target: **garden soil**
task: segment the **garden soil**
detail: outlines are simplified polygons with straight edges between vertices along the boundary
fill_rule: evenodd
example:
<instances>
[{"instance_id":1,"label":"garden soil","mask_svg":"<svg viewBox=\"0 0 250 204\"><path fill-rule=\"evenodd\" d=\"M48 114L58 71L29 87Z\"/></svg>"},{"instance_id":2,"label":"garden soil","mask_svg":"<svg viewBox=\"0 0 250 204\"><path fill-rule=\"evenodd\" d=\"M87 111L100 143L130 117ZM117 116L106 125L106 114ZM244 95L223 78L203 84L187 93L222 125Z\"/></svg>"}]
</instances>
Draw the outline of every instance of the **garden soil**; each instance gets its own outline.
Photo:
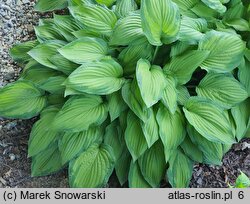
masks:
<instances>
[{"instance_id":1,"label":"garden soil","mask_svg":"<svg viewBox=\"0 0 250 204\"><path fill-rule=\"evenodd\" d=\"M28 141L31 128L36 119L28 120L7 120L0 117L0 187L12 187L35 188L48 187L46 188L62 187L68 187L67 172L66 169L54 175L43 177L31 177L31 159L27 157ZM0 88L16 80L22 69L13 62L9 55L8 51L13 44L29 40L34 39L34 30L33 26L37 25L39 18L51 16L51 13L39 14L34 11L34 1L26 0L0 0ZM189 187L197 188L206 187L206 188L215 187L215 188L228 187L228 184L234 184L235 180L241 171L250 176L250 139L234 145L230 151L225 155L222 166L211 166L199 164L195 164L193 176ZM109 183L106 187L120 187L114 174L112 176ZM169 187L168 183L163 183L161 187Z\"/></svg>"}]
</instances>

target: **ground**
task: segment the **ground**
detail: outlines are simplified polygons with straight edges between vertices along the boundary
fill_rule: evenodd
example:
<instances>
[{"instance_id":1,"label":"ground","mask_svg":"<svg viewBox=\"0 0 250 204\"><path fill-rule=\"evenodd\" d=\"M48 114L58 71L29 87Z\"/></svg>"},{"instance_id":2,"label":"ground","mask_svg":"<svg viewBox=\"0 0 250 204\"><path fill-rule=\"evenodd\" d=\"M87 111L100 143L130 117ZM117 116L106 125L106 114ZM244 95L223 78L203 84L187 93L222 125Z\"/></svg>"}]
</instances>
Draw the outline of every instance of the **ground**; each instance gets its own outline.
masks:
<instances>
[{"instance_id":1,"label":"ground","mask_svg":"<svg viewBox=\"0 0 250 204\"><path fill-rule=\"evenodd\" d=\"M27 156L28 141L29 135L32 125L36 119L22 121L24 120L7 120L0 117L0 187L58 187L68 187L67 174L66 170L50 176L37 178L32 178L30 170L31 164L31 160ZM0 87L2 87L8 83L15 81L20 73L21 68L12 61L8 53L9 48L16 43L25 41L34 38L34 31L33 26L37 24L39 19L42 15L33 11L34 1L24 0L0 0ZM210 166L199 164L195 164L193 176L190 186L194 188L207 187L228 187L228 183L234 184L236 178L239 174L242 171L250 176L250 139L249 139L241 142L241 143L234 145L232 149L225 155L222 166ZM119 186L114 175L113 175L108 187L117 187ZM52 14L43 14L43 16L48 16Z\"/></svg>"}]
</instances>

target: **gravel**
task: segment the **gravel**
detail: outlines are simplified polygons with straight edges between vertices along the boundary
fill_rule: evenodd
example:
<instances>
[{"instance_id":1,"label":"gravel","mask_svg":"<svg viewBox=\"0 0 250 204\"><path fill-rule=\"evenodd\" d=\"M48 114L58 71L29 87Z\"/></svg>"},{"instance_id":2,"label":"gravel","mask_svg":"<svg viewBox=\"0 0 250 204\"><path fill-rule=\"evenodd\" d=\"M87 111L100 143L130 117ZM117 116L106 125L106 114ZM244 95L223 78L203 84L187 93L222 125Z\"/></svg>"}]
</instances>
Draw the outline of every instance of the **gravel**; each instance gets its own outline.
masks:
<instances>
[{"instance_id":1,"label":"gravel","mask_svg":"<svg viewBox=\"0 0 250 204\"><path fill-rule=\"evenodd\" d=\"M66 172L59 173L52 176L37 178L31 178L31 163L30 159L27 159L28 137L32 126L36 119L23 121L21 120L9 120L0 118L0 187L68 187ZM39 18L43 16L50 16L51 14L42 15L34 11L35 0L0 0L0 77L0 88L16 80L21 72L22 68L15 64L9 55L9 50L14 44L27 41L35 38L34 33L34 28L38 23Z\"/></svg>"},{"instance_id":2,"label":"gravel","mask_svg":"<svg viewBox=\"0 0 250 204\"><path fill-rule=\"evenodd\" d=\"M22 121L24 120L7 120L0 117L0 187L68 187L67 176L67 172L63 171L53 175L45 177L35 178L31 178L31 161L27 157L28 139L31 128L36 119ZM34 11L34 0L0 0L0 84L0 88L11 82L15 81L23 69L15 64L9 55L9 50L14 44L34 39L34 31L33 26L37 25L39 18L43 16L51 16L51 13L42 15ZM240 170L250 176L250 138L238 144L234 145L232 149L225 155L222 166L211 166L199 164L195 164L193 176L190 187L228 187L228 183L233 184L239 174ZM113 174L111 181L108 186L111 187L118 187L117 180ZM169 186L163 183L162 187L167 187Z\"/></svg>"},{"instance_id":3,"label":"gravel","mask_svg":"<svg viewBox=\"0 0 250 204\"><path fill-rule=\"evenodd\" d=\"M15 81L19 74L22 69L16 65L12 60L9 55L9 50L12 46L14 44L26 41L30 39L34 38L34 32L33 25L37 25L40 15L34 11L34 1L20 0L0 0L0 34L1 38L0 51L0 59L1 57L0 66L0 88L8 83Z\"/></svg>"}]
</instances>

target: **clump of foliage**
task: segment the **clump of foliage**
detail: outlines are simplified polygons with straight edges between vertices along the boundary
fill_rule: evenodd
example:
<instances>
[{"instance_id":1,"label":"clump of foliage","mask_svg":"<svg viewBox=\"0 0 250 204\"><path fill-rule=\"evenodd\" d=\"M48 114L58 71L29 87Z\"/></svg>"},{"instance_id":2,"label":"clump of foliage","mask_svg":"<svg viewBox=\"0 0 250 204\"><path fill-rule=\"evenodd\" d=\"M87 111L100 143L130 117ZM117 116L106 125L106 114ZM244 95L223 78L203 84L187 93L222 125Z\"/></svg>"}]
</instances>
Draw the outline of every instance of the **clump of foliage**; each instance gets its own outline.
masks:
<instances>
[{"instance_id":1,"label":"clump of foliage","mask_svg":"<svg viewBox=\"0 0 250 204\"><path fill-rule=\"evenodd\" d=\"M0 90L0 113L1 117L27 119L40 115L40 119L34 125L30 136L28 153L32 160L32 176L48 175L68 166L70 187L100 187L105 185L114 170L122 186L128 181L129 187L159 187L162 180L166 180L174 187L188 187L192 172L194 162L220 165L223 156L234 143L249 135L250 99L250 30L249 25L250 5L248 0L108 0L39 0L36 8L40 11L49 11L65 8L66 15L55 15L50 19L41 19L35 30L37 40L27 42L14 46L10 52L15 61L24 66L23 73L18 81L8 85Z\"/></svg>"}]
</instances>

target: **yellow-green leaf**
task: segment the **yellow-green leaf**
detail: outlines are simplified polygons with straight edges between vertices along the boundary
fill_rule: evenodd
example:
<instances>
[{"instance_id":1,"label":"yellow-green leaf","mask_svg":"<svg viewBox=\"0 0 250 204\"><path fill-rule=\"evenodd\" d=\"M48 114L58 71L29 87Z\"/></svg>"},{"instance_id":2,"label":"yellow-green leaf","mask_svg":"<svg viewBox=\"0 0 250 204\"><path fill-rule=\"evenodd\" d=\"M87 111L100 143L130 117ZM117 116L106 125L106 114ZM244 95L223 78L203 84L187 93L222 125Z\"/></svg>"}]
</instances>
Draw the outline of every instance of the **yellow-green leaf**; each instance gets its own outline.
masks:
<instances>
[{"instance_id":1,"label":"yellow-green leaf","mask_svg":"<svg viewBox=\"0 0 250 204\"><path fill-rule=\"evenodd\" d=\"M131 153L134 162L135 161L147 150L147 143L140 125L140 121L133 112L130 111L128 114L127 119L127 127L125 133L125 140L130 153Z\"/></svg>"},{"instance_id":2,"label":"yellow-green leaf","mask_svg":"<svg viewBox=\"0 0 250 204\"><path fill-rule=\"evenodd\" d=\"M204 77L200 83L196 88L196 93L197 91L198 96L204 97L212 100L216 102L220 105L228 109L245 100L248 96L248 94L246 90L240 82L235 79L232 75L228 74L229 75L221 74L209 73Z\"/></svg>"},{"instance_id":3,"label":"yellow-green leaf","mask_svg":"<svg viewBox=\"0 0 250 204\"><path fill-rule=\"evenodd\" d=\"M170 77L166 77L166 83L167 85L163 92L162 99L161 97L161 102L167 107L172 114L174 114L177 108L177 102L178 92L176 88L176 82L174 78L169 76Z\"/></svg>"},{"instance_id":4,"label":"yellow-green leaf","mask_svg":"<svg viewBox=\"0 0 250 204\"><path fill-rule=\"evenodd\" d=\"M44 12L56 10L60 10L66 7L67 5L67 0L38 0L35 6L35 10L40 12Z\"/></svg>"},{"instance_id":5,"label":"yellow-green leaf","mask_svg":"<svg viewBox=\"0 0 250 204\"><path fill-rule=\"evenodd\" d=\"M36 40L34 41L30 41L14 45L10 50L10 54L14 61L21 63L24 63L30 60L31 58L27 53L33 48L38 45L38 41Z\"/></svg>"},{"instance_id":6,"label":"yellow-green leaf","mask_svg":"<svg viewBox=\"0 0 250 204\"><path fill-rule=\"evenodd\" d=\"M147 40L143 32L141 24L141 18L139 13L131 13L131 14L125 17L120 19L117 23L114 29L114 31L111 37L110 41L110 45L122 45L124 46L134 44L141 44L141 42L145 42ZM126 1L128 0L124 0Z\"/></svg>"},{"instance_id":7,"label":"yellow-green leaf","mask_svg":"<svg viewBox=\"0 0 250 204\"><path fill-rule=\"evenodd\" d=\"M193 166L193 162L179 149L174 152L174 153L170 158L169 163L169 167L167 171L167 177L172 187L177 188L187 188L190 182L192 176Z\"/></svg>"},{"instance_id":8,"label":"yellow-green leaf","mask_svg":"<svg viewBox=\"0 0 250 204\"><path fill-rule=\"evenodd\" d=\"M82 4L81 6L77 6L69 7L70 12L73 17L78 20L89 30L91 30L107 36L110 36L116 23L117 19L117 18L114 12L106 7L105 7L98 5L90 4L86 3L88 4Z\"/></svg>"},{"instance_id":9,"label":"yellow-green leaf","mask_svg":"<svg viewBox=\"0 0 250 204\"><path fill-rule=\"evenodd\" d=\"M32 157L32 162L31 173L33 177L36 176L44 176L49 175L55 173L63 168L63 166L61 162L61 156L59 151L57 142L56 142L52 144L48 147L48 148L37 154L36 156Z\"/></svg>"},{"instance_id":10,"label":"yellow-green leaf","mask_svg":"<svg viewBox=\"0 0 250 204\"><path fill-rule=\"evenodd\" d=\"M159 138L159 129L158 124L156 118L156 114L155 114L153 109L151 107L149 110L150 114L149 118L145 122L141 121L141 127L145 138L148 146L150 148Z\"/></svg>"},{"instance_id":11,"label":"yellow-green leaf","mask_svg":"<svg viewBox=\"0 0 250 204\"><path fill-rule=\"evenodd\" d=\"M143 121L147 121L149 117L151 112L150 111L146 106L142 99L141 95L140 94L139 88L135 80L133 81L128 81L127 84L126 82L122 88L122 96L124 100L131 110Z\"/></svg>"},{"instance_id":12,"label":"yellow-green leaf","mask_svg":"<svg viewBox=\"0 0 250 204\"><path fill-rule=\"evenodd\" d=\"M109 113L111 121L111 122L118 118L122 112L126 110L128 107L124 101L122 97L121 91L117 91L107 96L108 100L108 105Z\"/></svg>"},{"instance_id":13,"label":"yellow-green leaf","mask_svg":"<svg viewBox=\"0 0 250 204\"><path fill-rule=\"evenodd\" d=\"M160 183L165 173L166 167L164 152L164 149L161 142L159 141L158 141L140 157L138 161L142 174L145 179L151 186L155 188L160 186Z\"/></svg>"},{"instance_id":14,"label":"yellow-green leaf","mask_svg":"<svg viewBox=\"0 0 250 204\"><path fill-rule=\"evenodd\" d=\"M153 53L154 51L153 46L148 43L141 43L137 45L130 45L122 51L121 52L118 57L119 62L120 62L123 67L124 71L124 74L129 75L134 74L136 70L136 67L138 60L143 59L151 61L153 57Z\"/></svg>"},{"instance_id":15,"label":"yellow-green leaf","mask_svg":"<svg viewBox=\"0 0 250 204\"><path fill-rule=\"evenodd\" d=\"M170 0L157 0L151 1L153 0L142 0L141 5L142 26L145 34L151 44L157 46L161 46L163 43L168 44L176 40L176 35L178 34L180 26L180 14L178 6Z\"/></svg>"},{"instance_id":16,"label":"yellow-green leaf","mask_svg":"<svg viewBox=\"0 0 250 204\"><path fill-rule=\"evenodd\" d=\"M128 181L130 189L131 188L149 188L151 187L144 178L141 172L138 162L131 162L130 168L129 171Z\"/></svg>"},{"instance_id":17,"label":"yellow-green leaf","mask_svg":"<svg viewBox=\"0 0 250 204\"><path fill-rule=\"evenodd\" d=\"M103 58L108 54L108 48L107 43L103 40L99 38L85 37L73 41L60 49L59 48L59 53L67 59L78 64L82 64L102 59Z\"/></svg>"},{"instance_id":18,"label":"yellow-green leaf","mask_svg":"<svg viewBox=\"0 0 250 204\"><path fill-rule=\"evenodd\" d=\"M134 11L138 9L136 2L133 0L117 0L116 6L115 9L116 14L120 17L124 17L128 15L129 13Z\"/></svg>"},{"instance_id":19,"label":"yellow-green leaf","mask_svg":"<svg viewBox=\"0 0 250 204\"><path fill-rule=\"evenodd\" d=\"M159 127L159 133L165 149L171 150L175 150L183 141L185 137L186 133L185 128L185 123L184 118L179 108L173 115L163 104L160 104L160 106L156 116Z\"/></svg>"},{"instance_id":20,"label":"yellow-green leaf","mask_svg":"<svg viewBox=\"0 0 250 204\"><path fill-rule=\"evenodd\" d=\"M173 58L172 59L167 65L165 65L163 69L166 74L172 76L176 78L178 83L182 85L182 84L186 84L191 78L193 73L202 63L209 55L209 51L204 51L190 50L192 51L188 51L181 55Z\"/></svg>"},{"instance_id":21,"label":"yellow-green leaf","mask_svg":"<svg viewBox=\"0 0 250 204\"><path fill-rule=\"evenodd\" d=\"M91 63L87 63L83 65L77 69L70 75L65 83L68 88L74 89L81 92L90 94L105 95L113 93L117 91L121 88L125 81L123 77L123 69L115 60L111 59L103 59L103 60Z\"/></svg>"},{"instance_id":22,"label":"yellow-green leaf","mask_svg":"<svg viewBox=\"0 0 250 204\"><path fill-rule=\"evenodd\" d=\"M22 80L21 80L8 85L3 88L0 89L0 116L8 118L13 118L28 119L38 115L46 105L47 101L43 91L39 89L32 83L28 81Z\"/></svg>"},{"instance_id":23,"label":"yellow-green leaf","mask_svg":"<svg viewBox=\"0 0 250 204\"><path fill-rule=\"evenodd\" d=\"M249 98L244 101L231 109L232 115L234 119L236 127L236 136L238 141L245 137L247 130L250 126L250 98Z\"/></svg>"},{"instance_id":24,"label":"yellow-green leaf","mask_svg":"<svg viewBox=\"0 0 250 204\"><path fill-rule=\"evenodd\" d=\"M59 109L55 108L52 107L45 110L43 112L41 119L36 122L32 128L32 129L29 140L28 156L30 157L36 155L47 148L51 143L55 142L55 141L60 134L58 132L54 131L51 125L54 119L56 114L58 113Z\"/></svg>"},{"instance_id":25,"label":"yellow-green leaf","mask_svg":"<svg viewBox=\"0 0 250 204\"><path fill-rule=\"evenodd\" d=\"M151 66L149 62L146 60L140 59L137 64L136 73L136 77L142 98L148 108L152 106L158 102L161 98L164 90L166 86L166 80L161 68L161 67L154 65Z\"/></svg>"},{"instance_id":26,"label":"yellow-green leaf","mask_svg":"<svg viewBox=\"0 0 250 204\"><path fill-rule=\"evenodd\" d=\"M110 146L102 144L101 146L97 145L94 145L84 152L75 160L70 163L69 170L69 174L70 186L76 188L99 188L104 186L107 182L110 176L113 171L115 160L112 150Z\"/></svg>"},{"instance_id":27,"label":"yellow-green leaf","mask_svg":"<svg viewBox=\"0 0 250 204\"><path fill-rule=\"evenodd\" d=\"M38 45L29 51L28 54L35 60L41 64L45 66L53 69L57 69L57 68L50 60L50 59L53 55L57 54L57 49L58 49L65 45L65 42L56 40L52 41L51 41L44 43Z\"/></svg>"},{"instance_id":28,"label":"yellow-green leaf","mask_svg":"<svg viewBox=\"0 0 250 204\"><path fill-rule=\"evenodd\" d=\"M64 105L57 115L55 119L53 124L56 130L57 129L62 131L79 132L85 130L86 130L92 125L99 125L103 123L107 117L108 112L107 107L107 106L103 101L101 97L92 95L84 95L82 96L75 96L70 98Z\"/></svg>"},{"instance_id":29,"label":"yellow-green leaf","mask_svg":"<svg viewBox=\"0 0 250 204\"><path fill-rule=\"evenodd\" d=\"M191 97L186 103L183 109L186 117L189 123L204 137L209 140L213 142L217 142L225 144L231 144L235 142L235 140L232 126L226 114L222 108L211 101L207 99L196 97Z\"/></svg>"},{"instance_id":30,"label":"yellow-green leaf","mask_svg":"<svg viewBox=\"0 0 250 204\"><path fill-rule=\"evenodd\" d=\"M197 132L189 123L187 127L188 134L191 140L199 149L203 154L203 162L207 164L217 165L221 165L222 164L223 150L223 145L220 143L212 142L208 140Z\"/></svg>"},{"instance_id":31,"label":"yellow-green leaf","mask_svg":"<svg viewBox=\"0 0 250 204\"><path fill-rule=\"evenodd\" d=\"M210 51L210 53L208 57L202 62L201 67L201 68L206 70L209 72L213 72L222 73L229 72L236 68L240 63L244 54L245 46L245 44L238 35L230 33L215 31L211 31L207 33L206 34L203 39L199 42L199 50L206 51Z\"/></svg>"},{"instance_id":32,"label":"yellow-green leaf","mask_svg":"<svg viewBox=\"0 0 250 204\"><path fill-rule=\"evenodd\" d=\"M80 132L73 133L69 132L64 133L59 141L59 148L61 155L62 159L62 163L65 164L76 157L77 156L88 149L89 147L95 143L101 144L100 143L102 142L103 138L103 133L100 127L92 127L88 129L88 130Z\"/></svg>"}]
</instances>

